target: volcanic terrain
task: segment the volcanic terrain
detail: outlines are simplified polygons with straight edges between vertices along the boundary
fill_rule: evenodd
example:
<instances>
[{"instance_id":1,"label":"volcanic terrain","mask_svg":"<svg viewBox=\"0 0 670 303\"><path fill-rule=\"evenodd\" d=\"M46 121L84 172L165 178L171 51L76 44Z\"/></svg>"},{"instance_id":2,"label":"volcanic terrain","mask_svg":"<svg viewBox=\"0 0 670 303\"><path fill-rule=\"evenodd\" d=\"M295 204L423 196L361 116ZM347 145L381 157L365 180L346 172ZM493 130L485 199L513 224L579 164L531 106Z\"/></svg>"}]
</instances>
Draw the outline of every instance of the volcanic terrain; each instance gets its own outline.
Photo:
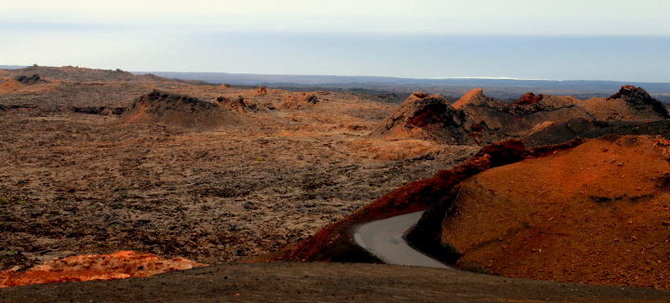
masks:
<instances>
[{"instance_id":1,"label":"volcanic terrain","mask_svg":"<svg viewBox=\"0 0 670 303\"><path fill-rule=\"evenodd\" d=\"M207 264L239 261L249 257L267 254L306 237L319 228L343 217L387 192L409 181L430 176L434 171L448 167L472 154L478 148L465 146L445 146L422 140L386 141L368 136L371 129L393 110L394 105L343 92L300 93L271 89L259 96L257 89L171 80L148 75L136 76L125 72L72 68L31 67L21 70L0 71L0 77L17 89L0 92L0 197L0 269L24 269L54 258L132 250L156 254L164 258L181 257ZM320 102L296 109L282 109L287 100L313 100L310 95L317 95ZM32 84L17 84L16 77L36 74L43 80Z\"/></svg>"},{"instance_id":2,"label":"volcanic terrain","mask_svg":"<svg viewBox=\"0 0 670 303\"><path fill-rule=\"evenodd\" d=\"M623 86L619 92L608 98L596 98L581 100L567 96L536 95L528 93L511 103L504 103L484 95L483 89L473 89L451 105L443 96L423 93L414 93L376 129L374 134L388 138L416 138L432 140L447 144L474 145L483 145L507 138L524 138L554 125L560 125L578 119L594 122L626 122L633 126L643 122L668 120L669 116L665 105L652 97L641 88L630 86Z\"/></svg>"},{"instance_id":3,"label":"volcanic terrain","mask_svg":"<svg viewBox=\"0 0 670 303\"><path fill-rule=\"evenodd\" d=\"M612 96L580 100L572 97L526 94L511 102L496 101L477 89L452 102L437 94L413 93L401 104L388 103L384 94L375 95L337 91L292 91L263 87L242 87L177 80L123 72L66 67L58 68L35 66L18 70L0 70L0 251L0 277L4 286L28 284L147 276L168 271L233 262L300 261L380 262L377 258L352 242L352 230L357 224L422 210L428 210L408 237L414 246L458 268L510 277L670 289L665 280L670 275L668 243L668 158L670 121L666 107L639 87L625 86ZM294 274L323 273L296 265L262 265L276 273L282 268ZM486 277L481 280L503 286L507 279ZM360 270L385 275L384 271L362 266ZM255 267L234 267L253 276ZM610 294L615 289L593 288ZM567 286L552 283L551 290ZM358 273L343 273L361 279Z\"/></svg>"}]
</instances>

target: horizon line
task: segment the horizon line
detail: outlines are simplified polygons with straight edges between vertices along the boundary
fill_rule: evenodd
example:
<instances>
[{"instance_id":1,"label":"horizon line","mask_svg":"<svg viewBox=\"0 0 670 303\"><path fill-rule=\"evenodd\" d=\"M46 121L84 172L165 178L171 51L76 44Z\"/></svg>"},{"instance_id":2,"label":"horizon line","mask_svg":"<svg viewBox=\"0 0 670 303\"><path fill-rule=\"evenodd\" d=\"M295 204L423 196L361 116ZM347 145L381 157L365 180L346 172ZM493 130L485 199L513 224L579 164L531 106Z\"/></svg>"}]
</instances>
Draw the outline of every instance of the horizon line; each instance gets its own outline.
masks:
<instances>
[{"instance_id":1,"label":"horizon line","mask_svg":"<svg viewBox=\"0 0 670 303\"><path fill-rule=\"evenodd\" d=\"M394 76L371 75L315 74L283 73L262 73L240 72L206 71L184 71L156 70L134 71L117 68L130 73L135 74L173 73L190 74L219 74L238 75L261 76L278 76L301 77L317 77L362 78L382 78L404 80L495 80L528 81L567 82L575 81L576 82L604 82L627 83L664 84L670 84L670 81L665 82L661 81L646 81L624 80L592 79L561 79L539 78L531 78L500 76L450 76L428 77ZM113 71L116 68L81 67L83 66L69 65L56 66L44 65L37 65L37 67L49 67L53 68L72 67L76 68ZM16 69L28 68L35 65L27 65L0 64L3 68Z\"/></svg>"}]
</instances>

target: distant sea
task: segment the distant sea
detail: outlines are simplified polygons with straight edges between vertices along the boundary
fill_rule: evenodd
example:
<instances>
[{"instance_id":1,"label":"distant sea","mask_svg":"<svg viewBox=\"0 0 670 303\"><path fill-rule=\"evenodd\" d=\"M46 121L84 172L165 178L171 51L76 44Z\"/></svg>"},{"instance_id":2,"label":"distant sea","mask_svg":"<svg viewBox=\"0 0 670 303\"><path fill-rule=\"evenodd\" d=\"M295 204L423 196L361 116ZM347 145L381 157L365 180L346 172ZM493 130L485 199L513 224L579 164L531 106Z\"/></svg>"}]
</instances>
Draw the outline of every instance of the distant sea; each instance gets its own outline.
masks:
<instances>
[{"instance_id":1,"label":"distant sea","mask_svg":"<svg viewBox=\"0 0 670 303\"><path fill-rule=\"evenodd\" d=\"M612 80L628 82L670 82L670 36L536 36L391 34L232 32L217 29L197 30L185 28L147 29L119 27L75 27L0 27L1 63L23 65L70 65L139 71L172 71L318 75L377 76L416 78L481 77L504 77L526 79L572 80Z\"/></svg>"}]
</instances>

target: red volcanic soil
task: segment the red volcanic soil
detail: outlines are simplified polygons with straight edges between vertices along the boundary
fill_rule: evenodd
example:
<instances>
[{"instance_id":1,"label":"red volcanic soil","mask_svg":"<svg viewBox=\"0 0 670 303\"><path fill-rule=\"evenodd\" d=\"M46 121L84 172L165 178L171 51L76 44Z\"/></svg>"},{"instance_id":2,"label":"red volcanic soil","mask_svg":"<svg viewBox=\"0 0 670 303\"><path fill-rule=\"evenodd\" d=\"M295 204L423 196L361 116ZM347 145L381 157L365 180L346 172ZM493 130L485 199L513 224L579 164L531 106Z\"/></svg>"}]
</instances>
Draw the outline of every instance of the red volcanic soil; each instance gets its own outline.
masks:
<instances>
[{"instance_id":1,"label":"red volcanic soil","mask_svg":"<svg viewBox=\"0 0 670 303\"><path fill-rule=\"evenodd\" d=\"M354 244L349 230L356 224L387 218L394 216L423 210L439 202L444 196L448 196L456 185L468 178L490 168L520 161L524 159L543 155L579 144L582 141L573 141L567 144L545 147L532 150L526 149L520 140L508 140L484 147L477 155L463 164L452 169L440 171L432 178L409 183L385 195L340 221L323 228L314 235L269 257L255 261L335 261L341 262L362 261L379 261Z\"/></svg>"},{"instance_id":2,"label":"red volcanic soil","mask_svg":"<svg viewBox=\"0 0 670 303\"><path fill-rule=\"evenodd\" d=\"M182 258L164 259L152 254L129 251L121 251L106 255L83 255L54 260L22 272L9 270L0 272L0 288L36 284L47 284L67 282L120 279L138 277L147 277L171 271L184 270L207 265L198 263Z\"/></svg>"},{"instance_id":3,"label":"red volcanic soil","mask_svg":"<svg viewBox=\"0 0 670 303\"><path fill-rule=\"evenodd\" d=\"M441 218L441 244L460 256L455 265L460 268L511 277L584 283L663 288L670 289L670 182L670 141L656 137L640 136L610 136L591 140L574 148L549 155L487 170L463 182L456 194L452 196L453 202Z\"/></svg>"}]
</instances>

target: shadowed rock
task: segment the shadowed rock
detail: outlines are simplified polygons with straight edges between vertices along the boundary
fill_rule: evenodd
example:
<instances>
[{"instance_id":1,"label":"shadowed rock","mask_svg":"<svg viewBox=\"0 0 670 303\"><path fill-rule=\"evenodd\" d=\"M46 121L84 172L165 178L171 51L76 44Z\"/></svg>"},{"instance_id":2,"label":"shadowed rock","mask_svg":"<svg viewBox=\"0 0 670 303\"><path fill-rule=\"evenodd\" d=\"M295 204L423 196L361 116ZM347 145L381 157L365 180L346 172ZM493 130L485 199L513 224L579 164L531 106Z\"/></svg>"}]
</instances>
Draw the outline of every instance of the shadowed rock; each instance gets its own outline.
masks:
<instances>
[{"instance_id":1,"label":"shadowed rock","mask_svg":"<svg viewBox=\"0 0 670 303\"><path fill-rule=\"evenodd\" d=\"M34 74L30 76L22 75L15 77L15 80L25 85L31 85L39 83L43 83L47 82L43 79L37 74Z\"/></svg>"},{"instance_id":2,"label":"shadowed rock","mask_svg":"<svg viewBox=\"0 0 670 303\"><path fill-rule=\"evenodd\" d=\"M373 133L373 135L414 138L429 139L451 144L458 144L462 142L458 139L465 135L461 128L463 121L462 113L456 110L448 104L446 99L440 95L430 95L426 93L412 93L402 104L398 109L384 120L381 124Z\"/></svg>"},{"instance_id":3,"label":"shadowed rock","mask_svg":"<svg viewBox=\"0 0 670 303\"><path fill-rule=\"evenodd\" d=\"M625 100L629 104L637 108L642 109L650 107L657 113L662 117L669 118L670 116L667 109L663 103L655 99L648 94L644 89L637 87L629 85L625 85L615 94L606 99L608 100L619 99Z\"/></svg>"},{"instance_id":4,"label":"shadowed rock","mask_svg":"<svg viewBox=\"0 0 670 303\"><path fill-rule=\"evenodd\" d=\"M126 112L127 109L123 107L109 107L103 106L83 107L79 107L73 106L68 109L76 113L90 114L97 115L121 115Z\"/></svg>"}]
</instances>

